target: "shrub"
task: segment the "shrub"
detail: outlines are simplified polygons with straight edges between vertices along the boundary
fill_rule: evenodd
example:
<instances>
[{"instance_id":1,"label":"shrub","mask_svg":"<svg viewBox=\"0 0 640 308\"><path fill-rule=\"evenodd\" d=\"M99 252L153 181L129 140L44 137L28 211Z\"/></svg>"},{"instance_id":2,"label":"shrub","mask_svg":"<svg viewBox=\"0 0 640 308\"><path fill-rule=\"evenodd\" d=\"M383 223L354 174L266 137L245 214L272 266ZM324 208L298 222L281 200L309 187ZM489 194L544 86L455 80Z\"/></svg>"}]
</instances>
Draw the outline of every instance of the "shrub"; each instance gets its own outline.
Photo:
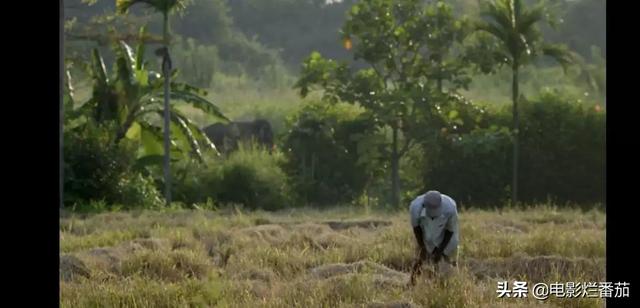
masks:
<instances>
[{"instance_id":1,"label":"shrub","mask_svg":"<svg viewBox=\"0 0 640 308\"><path fill-rule=\"evenodd\" d=\"M358 108L351 105L343 104L331 105L319 103L311 103L306 105L289 120L289 128L288 133L284 138L284 148L287 158L285 169L290 176L297 195L306 201L314 204L325 205L351 201L361 195L367 184L376 174L377 170L381 165L376 160L378 148L376 141L384 138L370 133L373 129L373 121L364 114Z\"/></svg>"},{"instance_id":2,"label":"shrub","mask_svg":"<svg viewBox=\"0 0 640 308\"><path fill-rule=\"evenodd\" d=\"M217 158L208 158L206 166L195 163L185 163L177 169L179 174L174 190L177 200L189 203L205 203L209 198L214 200L218 203L241 204L250 209L258 209L273 210L290 206L292 201L287 178L280 166L284 158L282 154L276 152L271 154L254 146L241 146L239 150L232 153L227 159Z\"/></svg>"},{"instance_id":3,"label":"shrub","mask_svg":"<svg viewBox=\"0 0 640 308\"><path fill-rule=\"evenodd\" d=\"M603 202L605 182L605 114L586 104L581 104L574 98L561 95L556 92L543 92L538 100L531 102L525 102L522 107L521 138L521 167L519 181L521 198L530 202L545 201L550 198L560 202Z\"/></svg>"},{"instance_id":4,"label":"shrub","mask_svg":"<svg viewBox=\"0 0 640 308\"><path fill-rule=\"evenodd\" d=\"M438 151L429 158L425 175L425 184L428 189L437 189L452 196L458 201L472 203L476 205L488 205L494 203L501 203L508 195L507 186L510 182L511 170L510 160L511 146L511 141L508 129L495 127L486 129L477 129L468 134L443 137L438 141Z\"/></svg>"},{"instance_id":5,"label":"shrub","mask_svg":"<svg viewBox=\"0 0 640 308\"><path fill-rule=\"evenodd\" d=\"M520 201L530 203L552 200L558 202L598 203L604 199L604 113L566 96L562 96L555 92L544 92L534 101L523 101L521 108L521 118L519 188ZM511 108L507 107L491 113L489 123L502 125L476 127L467 133L453 134L443 128L434 150L426 153L425 178L426 187L430 189L436 188L453 196L456 200L467 201L480 205L501 204L508 198L512 175L512 143L509 131L505 126L510 125Z\"/></svg>"},{"instance_id":6,"label":"shrub","mask_svg":"<svg viewBox=\"0 0 640 308\"><path fill-rule=\"evenodd\" d=\"M96 203L90 202L102 200L110 207L117 204L126 207L152 207L160 205L162 200L151 179L136 173L133 169L136 159L136 147L125 140L118 144L113 144L108 130L90 123L70 131L65 132L64 153L64 174L65 204L76 204L83 207Z\"/></svg>"},{"instance_id":7,"label":"shrub","mask_svg":"<svg viewBox=\"0 0 640 308\"><path fill-rule=\"evenodd\" d=\"M221 174L220 192L218 198L220 202L235 203L240 203L251 209L264 209L271 210L287 207L290 203L287 177L280 167L284 157L278 153L269 154L267 151L258 149L254 147L249 148L243 147L239 151L235 152L222 164L220 172Z\"/></svg>"}]
</instances>

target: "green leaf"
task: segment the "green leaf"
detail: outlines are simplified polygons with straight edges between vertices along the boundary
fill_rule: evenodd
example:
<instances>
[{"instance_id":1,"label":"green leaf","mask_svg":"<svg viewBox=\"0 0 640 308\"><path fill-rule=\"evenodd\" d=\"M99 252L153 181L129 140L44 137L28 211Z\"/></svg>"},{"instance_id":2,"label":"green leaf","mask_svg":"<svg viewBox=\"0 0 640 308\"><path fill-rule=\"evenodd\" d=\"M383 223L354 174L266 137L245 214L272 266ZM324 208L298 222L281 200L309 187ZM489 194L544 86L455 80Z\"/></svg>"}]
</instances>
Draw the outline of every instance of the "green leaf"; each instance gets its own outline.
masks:
<instances>
[{"instance_id":1,"label":"green leaf","mask_svg":"<svg viewBox=\"0 0 640 308\"><path fill-rule=\"evenodd\" d=\"M220 154L216 147L210 140L207 136L200 128L177 109L172 109L172 113L183 120L191 131L193 136L202 146L205 150L213 150L216 154Z\"/></svg>"},{"instance_id":2,"label":"green leaf","mask_svg":"<svg viewBox=\"0 0 640 308\"><path fill-rule=\"evenodd\" d=\"M163 137L162 132L159 128L155 127L143 122L140 122L141 132L141 139L142 150L143 156L150 155L164 155L163 144Z\"/></svg>"},{"instance_id":3,"label":"green leaf","mask_svg":"<svg viewBox=\"0 0 640 308\"><path fill-rule=\"evenodd\" d=\"M196 156L200 159L202 159L202 155L200 147L191 130L185 119L172 110L171 115L171 121L174 126L179 129L180 133L176 132L172 129L172 132L175 138L186 145L190 146L190 151ZM158 111L158 112L162 118L164 116L162 111ZM177 147L181 148L180 146Z\"/></svg>"},{"instance_id":4,"label":"green leaf","mask_svg":"<svg viewBox=\"0 0 640 308\"><path fill-rule=\"evenodd\" d=\"M181 92L187 92L195 95L204 96L208 95L208 93L206 90L184 83L182 83L170 82L170 87L172 91Z\"/></svg>"},{"instance_id":5,"label":"green leaf","mask_svg":"<svg viewBox=\"0 0 640 308\"><path fill-rule=\"evenodd\" d=\"M98 87L106 87L109 81L107 75L106 67L105 66L104 61L98 49L94 48L92 51L92 76L95 82Z\"/></svg>"},{"instance_id":6,"label":"green leaf","mask_svg":"<svg viewBox=\"0 0 640 308\"><path fill-rule=\"evenodd\" d=\"M131 83L136 81L136 72L135 68L136 66L136 62L133 51L130 46L123 41L120 41L115 49L117 57L116 60L116 73L120 81L124 81L125 86L129 86Z\"/></svg>"},{"instance_id":7,"label":"green leaf","mask_svg":"<svg viewBox=\"0 0 640 308\"><path fill-rule=\"evenodd\" d=\"M148 155L138 159L135 163L134 167L137 171L138 170L142 169L148 166L162 166L164 161L164 156L162 155Z\"/></svg>"},{"instance_id":8,"label":"green leaf","mask_svg":"<svg viewBox=\"0 0 640 308\"><path fill-rule=\"evenodd\" d=\"M186 5L187 0L116 0L116 11L121 14L127 13L130 7L137 4L144 4L152 8L158 12L164 14L168 14L172 11L178 9L184 9Z\"/></svg>"},{"instance_id":9,"label":"green leaf","mask_svg":"<svg viewBox=\"0 0 640 308\"><path fill-rule=\"evenodd\" d=\"M352 16L358 15L358 14L360 10L360 8L357 4L352 6L351 11Z\"/></svg>"},{"instance_id":10,"label":"green leaf","mask_svg":"<svg viewBox=\"0 0 640 308\"><path fill-rule=\"evenodd\" d=\"M564 45L554 44L545 44L542 48L543 54L550 57L559 63L562 67L566 74L568 69L569 65L576 63L576 58Z\"/></svg>"},{"instance_id":11,"label":"green leaf","mask_svg":"<svg viewBox=\"0 0 640 308\"><path fill-rule=\"evenodd\" d=\"M66 70L64 94L63 99L63 105L65 112L69 112L72 111L75 105L74 94L74 89L72 85L71 75L69 70Z\"/></svg>"},{"instance_id":12,"label":"green leaf","mask_svg":"<svg viewBox=\"0 0 640 308\"><path fill-rule=\"evenodd\" d=\"M135 73L135 79L139 85L143 86L144 87L149 85L149 72L145 70L137 70Z\"/></svg>"},{"instance_id":13,"label":"green leaf","mask_svg":"<svg viewBox=\"0 0 640 308\"><path fill-rule=\"evenodd\" d=\"M195 108L199 109L210 115L226 121L230 120L226 117L224 115L218 107L211 102L206 99L188 92L181 91L179 92L175 92L171 91L170 98L173 100L181 101L189 104ZM164 94L159 94L158 97L162 98Z\"/></svg>"},{"instance_id":14,"label":"green leaf","mask_svg":"<svg viewBox=\"0 0 640 308\"><path fill-rule=\"evenodd\" d=\"M131 140L140 140L141 138L141 127L139 123L138 122L134 122L130 127L128 131L126 132L125 137Z\"/></svg>"},{"instance_id":15,"label":"green leaf","mask_svg":"<svg viewBox=\"0 0 640 308\"><path fill-rule=\"evenodd\" d=\"M404 28L402 27L397 27L394 32L394 35L400 37L398 36L402 36L405 32Z\"/></svg>"},{"instance_id":16,"label":"green leaf","mask_svg":"<svg viewBox=\"0 0 640 308\"><path fill-rule=\"evenodd\" d=\"M136 65L135 67L136 71L141 71L144 67L144 61L145 45L143 41L141 40L136 49L136 56L135 61ZM139 33L139 37L142 38L145 36L146 30L146 26L144 26L140 29Z\"/></svg>"}]
</instances>

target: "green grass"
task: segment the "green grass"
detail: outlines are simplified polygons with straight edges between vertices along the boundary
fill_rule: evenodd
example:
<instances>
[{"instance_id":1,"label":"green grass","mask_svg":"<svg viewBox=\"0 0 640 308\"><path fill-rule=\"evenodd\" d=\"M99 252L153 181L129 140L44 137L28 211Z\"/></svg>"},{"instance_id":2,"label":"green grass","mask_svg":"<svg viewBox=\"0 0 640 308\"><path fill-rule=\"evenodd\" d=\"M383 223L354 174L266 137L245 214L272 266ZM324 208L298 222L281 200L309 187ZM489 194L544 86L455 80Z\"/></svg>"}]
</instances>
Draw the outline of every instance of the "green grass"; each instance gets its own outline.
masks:
<instances>
[{"instance_id":1,"label":"green grass","mask_svg":"<svg viewBox=\"0 0 640 308\"><path fill-rule=\"evenodd\" d=\"M575 67L570 69L565 73L561 67L536 68L528 66L520 69L519 82L519 86L520 94L525 96L528 99L533 99L539 96L543 89L552 90L557 90L562 93L578 99L583 103L590 105L597 104L603 105L605 96L601 93L596 93L589 89L585 83L576 82L579 71ZM472 77L472 81L468 90L460 91L464 96L474 101L489 105L512 105L512 96L511 89L512 85L510 68L503 68L491 75L476 75Z\"/></svg>"},{"instance_id":2,"label":"green grass","mask_svg":"<svg viewBox=\"0 0 640 308\"><path fill-rule=\"evenodd\" d=\"M309 209L290 209L277 212L245 212L231 208L214 211L175 210L159 212L150 211L100 214L82 218L73 216L60 219L61 255L73 254L85 263L91 275L61 282L61 307L105 306L112 307L277 307L290 306L313 307L361 307L371 303L407 302L426 307L466 307L487 306L530 307L539 304L533 299L497 299L495 290L498 279L526 279L530 282L600 281L604 278L605 216L601 211L541 207L502 211L465 210L460 213L461 241L458 270L445 277L421 276L416 286L408 288L404 279L414 257L415 246L406 211L393 212L350 207L321 211ZM550 299L545 302L546 306L575 307L601 307L601 299L576 300ZM347 226L351 221L383 220L392 224L373 228L353 227L334 231L327 222L338 221ZM325 274L316 276L321 269Z\"/></svg>"}]
</instances>

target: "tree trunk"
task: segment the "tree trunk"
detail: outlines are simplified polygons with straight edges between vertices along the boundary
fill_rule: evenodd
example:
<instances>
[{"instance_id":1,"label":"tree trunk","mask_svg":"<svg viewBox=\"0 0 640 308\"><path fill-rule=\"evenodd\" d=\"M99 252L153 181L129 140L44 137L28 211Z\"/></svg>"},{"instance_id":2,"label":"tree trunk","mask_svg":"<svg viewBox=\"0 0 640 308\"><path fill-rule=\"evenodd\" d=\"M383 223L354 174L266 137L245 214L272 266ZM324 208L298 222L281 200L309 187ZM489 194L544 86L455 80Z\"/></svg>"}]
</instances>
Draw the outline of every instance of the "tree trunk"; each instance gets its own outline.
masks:
<instances>
[{"instance_id":1,"label":"tree trunk","mask_svg":"<svg viewBox=\"0 0 640 308\"><path fill-rule=\"evenodd\" d=\"M311 179L314 180L315 180L315 168L317 159L316 154L315 152L312 152L311 157Z\"/></svg>"},{"instance_id":2,"label":"tree trunk","mask_svg":"<svg viewBox=\"0 0 640 308\"><path fill-rule=\"evenodd\" d=\"M166 204L168 207L171 203L171 184L170 161L170 104L169 100L170 72L171 69L168 61L169 53L168 28L168 13L164 13L163 34L165 48L165 52L163 62L164 88L164 162L165 193Z\"/></svg>"},{"instance_id":3,"label":"tree trunk","mask_svg":"<svg viewBox=\"0 0 640 308\"><path fill-rule=\"evenodd\" d=\"M64 105L63 101L64 93L64 31L64 1L60 0L59 3L59 74L60 72L59 81L59 152L59 208L64 208L63 200L64 186L64 167L63 148L64 136L63 132L64 118Z\"/></svg>"},{"instance_id":4,"label":"tree trunk","mask_svg":"<svg viewBox=\"0 0 640 308\"><path fill-rule=\"evenodd\" d=\"M513 147L513 166L512 189L512 205L516 205L518 201L518 178L519 156L519 121L518 102L519 98L518 79L518 66L516 62L512 68L512 77L513 121L514 142Z\"/></svg>"},{"instance_id":5,"label":"tree trunk","mask_svg":"<svg viewBox=\"0 0 640 308\"><path fill-rule=\"evenodd\" d=\"M399 178L399 164L398 141L398 128L396 124L392 129L393 131L392 144L391 167L391 186L392 184L391 204L393 208L398 208L400 203L399 198L400 193Z\"/></svg>"},{"instance_id":6,"label":"tree trunk","mask_svg":"<svg viewBox=\"0 0 640 308\"><path fill-rule=\"evenodd\" d=\"M443 80L442 71L442 60L440 55L438 55L437 58L437 88L439 92L437 93L439 94L443 92L443 88L442 84Z\"/></svg>"}]
</instances>

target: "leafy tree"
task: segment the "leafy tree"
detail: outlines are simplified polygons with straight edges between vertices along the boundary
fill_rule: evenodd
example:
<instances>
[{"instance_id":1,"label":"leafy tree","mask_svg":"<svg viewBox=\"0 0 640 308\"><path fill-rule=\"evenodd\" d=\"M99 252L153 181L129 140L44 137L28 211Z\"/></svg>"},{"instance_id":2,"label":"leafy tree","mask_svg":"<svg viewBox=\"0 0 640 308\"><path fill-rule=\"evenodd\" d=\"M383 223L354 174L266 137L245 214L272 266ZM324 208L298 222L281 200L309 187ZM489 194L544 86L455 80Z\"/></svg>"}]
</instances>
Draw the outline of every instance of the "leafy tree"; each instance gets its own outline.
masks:
<instances>
[{"instance_id":1,"label":"leafy tree","mask_svg":"<svg viewBox=\"0 0 640 308\"><path fill-rule=\"evenodd\" d=\"M353 5L347 16L347 20L342 29L345 48L349 49L353 48L354 60L363 60L369 67L357 70L347 64L325 59L315 51L304 63L301 77L296 86L304 97L314 88L319 87L324 90L324 99L334 103L339 100L360 105L370 112L377 127L381 129L391 128L390 150L385 153L391 164L391 205L398 207L400 194L399 167L400 160L415 142L415 137L410 133L425 127L435 116L435 102L438 95L434 81L430 78L439 66L438 61L433 62L430 43L434 43L424 31L430 18L422 1L414 0L391 1L387 0L370 0Z\"/></svg>"},{"instance_id":2,"label":"leafy tree","mask_svg":"<svg viewBox=\"0 0 640 308\"><path fill-rule=\"evenodd\" d=\"M371 134L373 122L370 116L360 108L344 103L334 105L318 102L314 102L304 106L290 118L288 132L283 142L284 152L287 158L284 168L293 181L292 186L304 201L317 205L329 205L351 201L361 196L367 187L382 169L382 164L378 156L378 148L385 138L379 134Z\"/></svg>"},{"instance_id":3,"label":"leafy tree","mask_svg":"<svg viewBox=\"0 0 640 308\"><path fill-rule=\"evenodd\" d=\"M443 93L443 81L447 80L451 83L449 87L451 91L455 91L460 88L467 88L470 82L468 74L469 59L464 56L464 47L462 44L471 29L467 17L459 18L454 15L454 8L443 1L436 1L431 4L427 5L425 9L424 24L423 28L426 36L427 55L433 67L431 71L427 72L427 77L436 80L438 90Z\"/></svg>"}]
</instances>

